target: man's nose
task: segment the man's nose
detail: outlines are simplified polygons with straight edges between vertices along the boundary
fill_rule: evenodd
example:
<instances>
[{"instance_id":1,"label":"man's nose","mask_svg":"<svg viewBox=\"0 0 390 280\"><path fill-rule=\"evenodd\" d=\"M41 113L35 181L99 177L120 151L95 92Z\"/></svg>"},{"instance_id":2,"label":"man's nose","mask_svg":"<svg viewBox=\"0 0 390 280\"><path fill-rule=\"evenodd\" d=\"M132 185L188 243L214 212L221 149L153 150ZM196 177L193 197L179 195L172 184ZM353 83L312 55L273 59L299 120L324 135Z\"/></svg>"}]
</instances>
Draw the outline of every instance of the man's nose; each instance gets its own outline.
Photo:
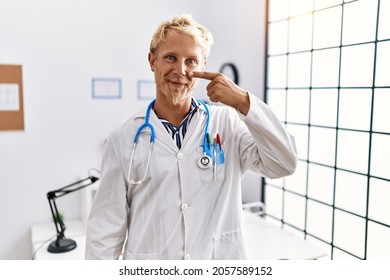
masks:
<instances>
[{"instance_id":1,"label":"man's nose","mask_svg":"<svg viewBox=\"0 0 390 280\"><path fill-rule=\"evenodd\" d=\"M187 72L187 67L184 60L183 62L179 61L178 61L175 65L174 70L174 74L180 75L181 76L185 76Z\"/></svg>"}]
</instances>

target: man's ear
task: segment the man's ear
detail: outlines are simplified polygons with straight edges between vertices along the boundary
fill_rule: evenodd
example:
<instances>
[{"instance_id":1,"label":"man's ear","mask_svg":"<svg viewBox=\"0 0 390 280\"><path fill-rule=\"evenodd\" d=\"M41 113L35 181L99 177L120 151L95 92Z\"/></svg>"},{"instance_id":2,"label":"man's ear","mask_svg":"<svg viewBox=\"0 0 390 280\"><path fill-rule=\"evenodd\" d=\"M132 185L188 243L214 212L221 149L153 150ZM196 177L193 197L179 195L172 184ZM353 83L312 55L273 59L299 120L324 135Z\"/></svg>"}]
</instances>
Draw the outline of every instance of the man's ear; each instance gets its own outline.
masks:
<instances>
[{"instance_id":1,"label":"man's ear","mask_svg":"<svg viewBox=\"0 0 390 280\"><path fill-rule=\"evenodd\" d=\"M155 59L153 53L149 52L148 57L149 62L151 69L152 72L154 72L154 65Z\"/></svg>"}]
</instances>

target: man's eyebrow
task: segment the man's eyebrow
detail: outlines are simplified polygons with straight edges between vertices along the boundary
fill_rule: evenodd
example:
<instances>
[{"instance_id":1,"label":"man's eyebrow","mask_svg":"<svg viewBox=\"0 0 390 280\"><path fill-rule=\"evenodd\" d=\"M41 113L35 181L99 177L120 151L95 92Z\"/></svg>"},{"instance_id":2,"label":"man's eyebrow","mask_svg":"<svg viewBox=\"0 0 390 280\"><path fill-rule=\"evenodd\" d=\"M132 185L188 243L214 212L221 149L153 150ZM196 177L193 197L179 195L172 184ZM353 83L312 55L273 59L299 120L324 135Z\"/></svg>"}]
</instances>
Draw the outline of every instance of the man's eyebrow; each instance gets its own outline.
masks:
<instances>
[{"instance_id":1,"label":"man's eyebrow","mask_svg":"<svg viewBox=\"0 0 390 280\"><path fill-rule=\"evenodd\" d=\"M176 53L172 51L167 51L161 54L164 56L169 55L175 55L176 57Z\"/></svg>"},{"instance_id":2,"label":"man's eyebrow","mask_svg":"<svg viewBox=\"0 0 390 280\"><path fill-rule=\"evenodd\" d=\"M180 56L179 55L177 52L168 50L164 52L161 52L161 53L163 56L168 55ZM186 54L188 55L183 55L188 58L199 59L199 58L200 57L195 54Z\"/></svg>"}]
</instances>

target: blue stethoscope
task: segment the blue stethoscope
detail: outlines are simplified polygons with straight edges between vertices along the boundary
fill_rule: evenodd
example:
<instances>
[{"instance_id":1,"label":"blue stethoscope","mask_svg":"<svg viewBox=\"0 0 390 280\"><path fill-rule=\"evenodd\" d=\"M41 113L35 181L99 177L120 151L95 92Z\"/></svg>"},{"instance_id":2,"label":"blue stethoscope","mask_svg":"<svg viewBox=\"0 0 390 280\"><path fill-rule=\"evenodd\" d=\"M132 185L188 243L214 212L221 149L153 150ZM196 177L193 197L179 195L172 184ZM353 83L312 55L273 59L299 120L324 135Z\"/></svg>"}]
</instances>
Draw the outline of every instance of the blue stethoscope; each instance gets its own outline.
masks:
<instances>
[{"instance_id":1,"label":"blue stethoscope","mask_svg":"<svg viewBox=\"0 0 390 280\"><path fill-rule=\"evenodd\" d=\"M153 149L153 145L155 140L155 132L154 127L150 124L149 120L150 112L156 100L153 100L147 108L146 112L145 121L138 129L134 138L133 144L134 143L130 160L127 179L130 184L141 185L145 180L147 172L149 167L151 155ZM149 128L150 140L150 146L148 155L146 168L142 179L138 180L131 179L131 171L137 144L138 144L138 139L141 134L146 128ZM210 149L208 149L208 131L210 119L210 113L208 107L204 101L197 99L198 102L204 106L207 115L203 138L203 155L199 158L198 162L198 166L203 169L206 169L213 166L213 161L211 156L210 155ZM216 149L214 149L214 153L216 153Z\"/></svg>"}]
</instances>

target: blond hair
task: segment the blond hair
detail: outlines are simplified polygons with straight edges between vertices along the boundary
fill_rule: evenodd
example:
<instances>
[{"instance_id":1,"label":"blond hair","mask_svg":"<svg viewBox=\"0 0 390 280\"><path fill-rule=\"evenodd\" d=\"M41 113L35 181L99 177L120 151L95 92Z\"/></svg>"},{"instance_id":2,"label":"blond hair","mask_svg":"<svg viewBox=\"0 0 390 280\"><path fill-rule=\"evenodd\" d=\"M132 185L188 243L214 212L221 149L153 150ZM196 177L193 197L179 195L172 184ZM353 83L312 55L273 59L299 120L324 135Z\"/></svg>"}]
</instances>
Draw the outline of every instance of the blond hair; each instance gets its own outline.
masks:
<instances>
[{"instance_id":1,"label":"blond hair","mask_svg":"<svg viewBox=\"0 0 390 280\"><path fill-rule=\"evenodd\" d=\"M210 48L213 42L213 38L212 35L205 27L194 20L191 15L187 14L184 14L173 17L171 20L162 22L157 29L154 34L151 41L150 46L150 53L155 54L161 43L165 41L168 31L172 30L191 36L200 46L202 50L203 58L206 60L210 52Z\"/></svg>"}]
</instances>

